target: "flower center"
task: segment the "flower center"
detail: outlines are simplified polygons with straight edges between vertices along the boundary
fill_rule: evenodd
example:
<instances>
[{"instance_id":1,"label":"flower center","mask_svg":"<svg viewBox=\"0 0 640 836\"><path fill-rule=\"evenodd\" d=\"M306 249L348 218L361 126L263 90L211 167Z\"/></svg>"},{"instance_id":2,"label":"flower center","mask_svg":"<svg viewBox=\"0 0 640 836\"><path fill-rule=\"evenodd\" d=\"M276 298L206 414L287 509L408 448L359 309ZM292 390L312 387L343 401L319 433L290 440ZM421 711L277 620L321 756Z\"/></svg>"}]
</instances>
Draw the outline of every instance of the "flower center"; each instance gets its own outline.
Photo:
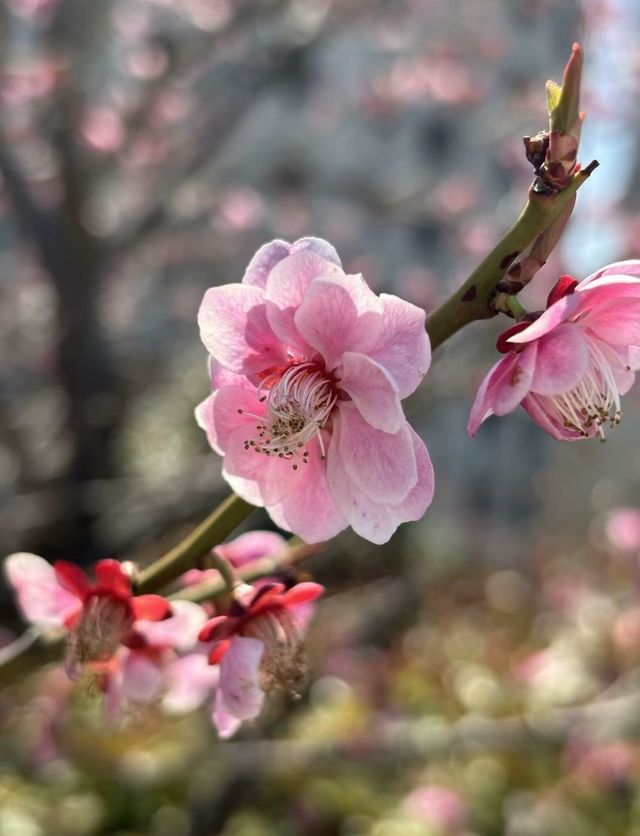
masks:
<instances>
[{"instance_id":1,"label":"flower center","mask_svg":"<svg viewBox=\"0 0 640 836\"><path fill-rule=\"evenodd\" d=\"M294 618L284 607L269 610L257 617L250 620L243 630L243 634L262 641L264 650L260 666L260 687L266 693L278 688L291 696L298 696L305 679L307 670L304 641Z\"/></svg>"},{"instance_id":2,"label":"flower center","mask_svg":"<svg viewBox=\"0 0 640 836\"><path fill-rule=\"evenodd\" d=\"M96 661L104 661L110 658L130 633L134 621L131 608L125 600L111 594L93 594L85 602L82 615L75 629L68 637L66 659L67 672L73 678L80 674L85 664Z\"/></svg>"},{"instance_id":3,"label":"flower center","mask_svg":"<svg viewBox=\"0 0 640 836\"><path fill-rule=\"evenodd\" d=\"M615 378L611 363L600 348L590 339L589 344L589 362L586 372L573 389L559 395L537 397L546 412L558 421L566 428L577 432L583 437L589 437L598 434L604 442L606 425L613 427L620 423L622 416L619 388Z\"/></svg>"},{"instance_id":4,"label":"flower center","mask_svg":"<svg viewBox=\"0 0 640 836\"><path fill-rule=\"evenodd\" d=\"M299 461L307 464L309 452L306 446L314 437L318 439L323 459L325 452L321 431L325 426L338 399L333 381L311 361L289 367L284 373L265 377L258 390L259 401L265 404L264 415L255 415L238 408L238 413L251 415L258 420L255 436L245 440L245 450L253 448L256 452L293 461L293 469L297 469Z\"/></svg>"}]
</instances>

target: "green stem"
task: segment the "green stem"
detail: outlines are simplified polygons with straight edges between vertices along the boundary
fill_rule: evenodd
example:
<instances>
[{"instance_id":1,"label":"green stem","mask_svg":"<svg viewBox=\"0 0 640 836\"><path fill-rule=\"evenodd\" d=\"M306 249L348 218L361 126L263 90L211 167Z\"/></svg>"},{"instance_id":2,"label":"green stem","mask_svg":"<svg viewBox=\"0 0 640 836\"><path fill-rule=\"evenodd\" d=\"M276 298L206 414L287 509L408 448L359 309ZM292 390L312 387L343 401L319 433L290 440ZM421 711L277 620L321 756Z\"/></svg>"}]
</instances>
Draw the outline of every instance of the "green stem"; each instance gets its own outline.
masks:
<instances>
[{"instance_id":1,"label":"green stem","mask_svg":"<svg viewBox=\"0 0 640 836\"><path fill-rule=\"evenodd\" d=\"M209 561L211 568L215 568L220 573L221 579L225 589L231 594L234 590L241 582L232 565L224 558L212 551L210 555Z\"/></svg>"},{"instance_id":2,"label":"green stem","mask_svg":"<svg viewBox=\"0 0 640 836\"><path fill-rule=\"evenodd\" d=\"M296 537L292 537L284 548L272 556L253 561L249 565L233 573L237 581L249 584L257 580L276 574L284 568L294 565L305 558L318 552L325 544L310 545L303 542ZM173 600L188 600L198 603L216 599L228 592L228 586L223 577L206 581L183 588L169 597Z\"/></svg>"},{"instance_id":3,"label":"green stem","mask_svg":"<svg viewBox=\"0 0 640 836\"><path fill-rule=\"evenodd\" d=\"M139 573L135 585L136 594L155 591L174 580L194 565L195 561L221 542L247 517L254 507L232 493L226 500L222 503L184 540L156 561Z\"/></svg>"},{"instance_id":4,"label":"green stem","mask_svg":"<svg viewBox=\"0 0 640 836\"><path fill-rule=\"evenodd\" d=\"M513 295L509 295L506 300L506 304L509 310L513 316L515 320L519 320L521 318L526 315L527 312L517 297Z\"/></svg>"},{"instance_id":5,"label":"green stem","mask_svg":"<svg viewBox=\"0 0 640 836\"><path fill-rule=\"evenodd\" d=\"M599 164L595 161L575 175L568 187L555 195L539 195L530 191L528 201L520 217L460 288L427 319L427 330L434 350L461 328L473 321L491 318L497 314L490 306L490 301L498 283L502 280L510 265L558 215L573 198L580 187Z\"/></svg>"}]
</instances>

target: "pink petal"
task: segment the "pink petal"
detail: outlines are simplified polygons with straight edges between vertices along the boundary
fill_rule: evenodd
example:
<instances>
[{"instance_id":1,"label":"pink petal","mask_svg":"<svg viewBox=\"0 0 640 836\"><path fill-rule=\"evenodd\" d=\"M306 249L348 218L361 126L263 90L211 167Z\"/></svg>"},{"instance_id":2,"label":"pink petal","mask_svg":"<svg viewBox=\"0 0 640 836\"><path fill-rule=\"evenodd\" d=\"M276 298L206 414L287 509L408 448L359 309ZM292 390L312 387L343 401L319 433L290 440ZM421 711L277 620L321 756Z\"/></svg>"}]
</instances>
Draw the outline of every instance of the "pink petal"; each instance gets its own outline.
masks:
<instances>
[{"instance_id":1,"label":"pink petal","mask_svg":"<svg viewBox=\"0 0 640 836\"><path fill-rule=\"evenodd\" d=\"M498 360L491 368L482 381L478 390L471 409L467 427L467 432L470 437L474 437L484 421L493 414L493 400L490 394L490 385L493 378L503 366L512 363L512 353L510 353Z\"/></svg>"},{"instance_id":2,"label":"pink petal","mask_svg":"<svg viewBox=\"0 0 640 836\"><path fill-rule=\"evenodd\" d=\"M301 465L303 479L296 489L287 494L279 503L269 504L266 509L275 523L282 529L293 532L309 543L315 543L330 539L347 526L347 521L332 496L327 479L326 461L321 459L317 443L308 446L310 453L308 465ZM325 433L325 444L333 444L334 440L327 442Z\"/></svg>"},{"instance_id":3,"label":"pink petal","mask_svg":"<svg viewBox=\"0 0 640 836\"><path fill-rule=\"evenodd\" d=\"M558 327L539 340L535 372L530 387L532 391L544 395L556 395L570 390L576 385L587 369L588 361L588 350L587 341L579 327L572 324L566 324Z\"/></svg>"},{"instance_id":4,"label":"pink petal","mask_svg":"<svg viewBox=\"0 0 640 836\"><path fill-rule=\"evenodd\" d=\"M276 239L261 246L252 258L248 266L242 279L243 284L255 285L261 288L265 287L269 275L274 266L289 255L291 250L291 243L280 239Z\"/></svg>"},{"instance_id":5,"label":"pink petal","mask_svg":"<svg viewBox=\"0 0 640 836\"><path fill-rule=\"evenodd\" d=\"M282 594L281 601L284 607L290 607L314 601L324 594L325 589L322 585L311 582L300 582Z\"/></svg>"},{"instance_id":6,"label":"pink petal","mask_svg":"<svg viewBox=\"0 0 640 836\"><path fill-rule=\"evenodd\" d=\"M219 737L224 740L232 737L242 724L241 720L229 713L225 706L221 691L217 691L212 715L212 720L218 732Z\"/></svg>"},{"instance_id":7,"label":"pink petal","mask_svg":"<svg viewBox=\"0 0 640 836\"><path fill-rule=\"evenodd\" d=\"M556 420L551 418L545 410L543 404L535 393L529 393L523 400L521 404L533 420L550 435L557 440L562 441L566 440L573 441L580 440L585 437L577 432L560 425Z\"/></svg>"},{"instance_id":8,"label":"pink petal","mask_svg":"<svg viewBox=\"0 0 640 836\"><path fill-rule=\"evenodd\" d=\"M4 563L4 569L8 582L16 592L20 609L26 620L40 627L61 627L70 616L81 611L81 604L77 597L59 584L53 566L37 555L26 553L16 553L7 557Z\"/></svg>"},{"instance_id":9,"label":"pink petal","mask_svg":"<svg viewBox=\"0 0 640 836\"><path fill-rule=\"evenodd\" d=\"M259 483L254 479L236 475L228 472L223 468L221 474L233 491L241 498L247 502L258 507L264 507L264 503L261 492Z\"/></svg>"},{"instance_id":10,"label":"pink petal","mask_svg":"<svg viewBox=\"0 0 640 836\"><path fill-rule=\"evenodd\" d=\"M220 389L226 386L238 386L255 390L255 386L242 374L237 374L227 369L219 363L209 354L208 361L208 370L211 383L213 390Z\"/></svg>"},{"instance_id":11,"label":"pink petal","mask_svg":"<svg viewBox=\"0 0 640 836\"><path fill-rule=\"evenodd\" d=\"M248 436L246 427L240 427L229 435L225 453L223 475L235 491L239 493L246 501L259 505L269 505L278 503L287 495L298 488L304 479L301 466L294 470L292 461L272 454L268 456L264 453L257 453L253 447L246 449L244 443ZM311 441L306 448L313 452L316 441Z\"/></svg>"},{"instance_id":12,"label":"pink petal","mask_svg":"<svg viewBox=\"0 0 640 836\"><path fill-rule=\"evenodd\" d=\"M162 699L162 708L169 713L179 715L190 713L196 710L212 697L219 680L219 668L209 665L205 655L198 653L193 653L174 660L167 665L165 674L166 690Z\"/></svg>"},{"instance_id":13,"label":"pink petal","mask_svg":"<svg viewBox=\"0 0 640 836\"><path fill-rule=\"evenodd\" d=\"M345 351L367 352L377 343L383 328L382 303L368 287L361 276L335 275L330 277L318 277L311 282L294 317L295 325L304 340L322 354L330 371L338 366Z\"/></svg>"},{"instance_id":14,"label":"pink petal","mask_svg":"<svg viewBox=\"0 0 640 836\"><path fill-rule=\"evenodd\" d=\"M276 554L286 547L286 540L276 532L256 530L247 532L237 537L233 541L219 545L214 550L217 554L230 562L236 567L242 567L256 560Z\"/></svg>"},{"instance_id":15,"label":"pink petal","mask_svg":"<svg viewBox=\"0 0 640 836\"><path fill-rule=\"evenodd\" d=\"M511 411L518 405L529 390L536 366L537 344L533 343L520 352L509 352L494 365L482 382L471 410L467 429L470 436L474 437L482 423L493 414L501 416Z\"/></svg>"},{"instance_id":16,"label":"pink petal","mask_svg":"<svg viewBox=\"0 0 640 836\"><path fill-rule=\"evenodd\" d=\"M492 379L489 386L495 415L502 416L513 410L520 402L529 389L536 369L536 360L539 349L536 343L527 345L523 351L512 353L511 363L505 363L501 366L499 371Z\"/></svg>"},{"instance_id":17,"label":"pink petal","mask_svg":"<svg viewBox=\"0 0 640 836\"><path fill-rule=\"evenodd\" d=\"M135 702L150 703L160 696L164 683L164 675L161 666L150 658L143 652L130 650L122 664L122 690L126 698Z\"/></svg>"},{"instance_id":18,"label":"pink petal","mask_svg":"<svg viewBox=\"0 0 640 836\"><path fill-rule=\"evenodd\" d=\"M374 428L389 433L397 433L405 421L396 384L388 372L379 364L365 355L351 352L347 352L343 355L342 374L339 387L348 393L364 420Z\"/></svg>"},{"instance_id":19,"label":"pink petal","mask_svg":"<svg viewBox=\"0 0 640 836\"><path fill-rule=\"evenodd\" d=\"M134 597L131 601L135 619L140 619L155 622L162 620L171 614L171 606L165 598L159 595L153 594L147 594Z\"/></svg>"},{"instance_id":20,"label":"pink petal","mask_svg":"<svg viewBox=\"0 0 640 836\"><path fill-rule=\"evenodd\" d=\"M376 502L398 504L417 483L416 461L409 428L406 422L396 434L382 432L371 427L362 417L352 403L342 402L339 406L338 416L334 420L334 427L339 424L339 435L337 452L349 477L366 494ZM334 439L331 445L332 450L336 444Z\"/></svg>"},{"instance_id":21,"label":"pink petal","mask_svg":"<svg viewBox=\"0 0 640 836\"><path fill-rule=\"evenodd\" d=\"M628 346L640 343L640 298L623 296L608 302L603 303L594 308L580 321L580 325L587 328L601 340L615 346Z\"/></svg>"},{"instance_id":22,"label":"pink petal","mask_svg":"<svg viewBox=\"0 0 640 836\"><path fill-rule=\"evenodd\" d=\"M89 592L92 587L84 571L75 564L70 562L61 560L56 562L53 567L58 583L78 598L82 599Z\"/></svg>"},{"instance_id":23,"label":"pink petal","mask_svg":"<svg viewBox=\"0 0 640 836\"><path fill-rule=\"evenodd\" d=\"M266 287L267 318L275 334L286 344L301 351L306 351L308 347L304 339L300 336L294 320L294 316L310 283L318 276L327 276L333 274L342 274L340 267L316 254L309 249L303 248L278 263L271 272Z\"/></svg>"},{"instance_id":24,"label":"pink petal","mask_svg":"<svg viewBox=\"0 0 640 836\"><path fill-rule=\"evenodd\" d=\"M325 240L317 237L308 236L297 240L291 247L291 252L295 253L303 249L307 249L317 255L341 268L342 264L337 252L333 246Z\"/></svg>"},{"instance_id":25,"label":"pink petal","mask_svg":"<svg viewBox=\"0 0 640 836\"><path fill-rule=\"evenodd\" d=\"M141 621L135 624L136 633L142 634L150 645L158 647L170 647L181 652L189 651L197 644L199 632L207 620L207 614L201 606L193 602L188 601L174 600L171 604L171 616L160 621Z\"/></svg>"},{"instance_id":26,"label":"pink petal","mask_svg":"<svg viewBox=\"0 0 640 836\"><path fill-rule=\"evenodd\" d=\"M206 430L209 442L214 450L223 455L229 444L229 437L241 427L246 428L244 432L245 437L248 441L259 434L256 425L261 422L255 415L262 415L264 411L264 405L259 402L256 391L247 388L234 386L226 386L216 392L198 407L197 416L200 426Z\"/></svg>"},{"instance_id":27,"label":"pink petal","mask_svg":"<svg viewBox=\"0 0 640 836\"><path fill-rule=\"evenodd\" d=\"M122 568L122 566L117 560L111 559L105 559L97 562L94 567L94 574L98 585L124 597L129 597L131 593L131 581Z\"/></svg>"},{"instance_id":28,"label":"pink petal","mask_svg":"<svg viewBox=\"0 0 640 836\"><path fill-rule=\"evenodd\" d=\"M368 351L368 355L383 366L391 375L397 385L400 398L404 399L415 390L430 366L431 354L430 343L425 327L426 316L424 310L395 296L382 293L379 297L383 307L383 325L382 330L374 346Z\"/></svg>"},{"instance_id":29,"label":"pink petal","mask_svg":"<svg viewBox=\"0 0 640 836\"><path fill-rule=\"evenodd\" d=\"M563 297L553 304L526 328L520 331L509 338L509 342L513 344L522 344L534 341L547 334L559 325L573 315L580 302L580 295L575 291L574 293Z\"/></svg>"},{"instance_id":30,"label":"pink petal","mask_svg":"<svg viewBox=\"0 0 640 836\"><path fill-rule=\"evenodd\" d=\"M286 353L281 343L273 333L267 321L263 290L255 286L237 283L211 288L206 291L198 315L198 321L202 342L216 360L232 372L248 374L262 371L273 366L281 365L286 359Z\"/></svg>"},{"instance_id":31,"label":"pink petal","mask_svg":"<svg viewBox=\"0 0 640 836\"><path fill-rule=\"evenodd\" d=\"M198 636L198 641L207 643L213 641L220 641L229 636L235 623L228 615L220 615L210 619L201 627Z\"/></svg>"},{"instance_id":32,"label":"pink petal","mask_svg":"<svg viewBox=\"0 0 640 836\"><path fill-rule=\"evenodd\" d=\"M270 273L277 264L291 254L306 250L340 267L341 263L335 248L330 244L322 239L313 237L306 237L298 240L293 244L283 240L277 239L263 245L252 258L242 280L243 283L255 285L264 288Z\"/></svg>"},{"instance_id":33,"label":"pink petal","mask_svg":"<svg viewBox=\"0 0 640 836\"><path fill-rule=\"evenodd\" d=\"M264 644L256 638L235 636L231 639L229 649L222 659L220 665L220 691L224 709L237 719L248 720L257 717L261 710L265 695L259 685L259 676L260 664L264 650Z\"/></svg>"},{"instance_id":34,"label":"pink petal","mask_svg":"<svg viewBox=\"0 0 640 836\"><path fill-rule=\"evenodd\" d=\"M378 503L374 501L349 477L339 456L330 449L328 459L328 473L330 485L335 498L356 533L373 543L380 544L386 543L401 523L420 519L433 499L434 488L434 472L426 446L413 430L409 428L416 460L418 480L416 484L403 501L395 505Z\"/></svg>"},{"instance_id":35,"label":"pink petal","mask_svg":"<svg viewBox=\"0 0 640 836\"><path fill-rule=\"evenodd\" d=\"M596 280L602 277L613 276L627 276L640 278L640 260L632 259L613 263L602 268L590 275L580 283L579 287L584 288Z\"/></svg>"},{"instance_id":36,"label":"pink petal","mask_svg":"<svg viewBox=\"0 0 640 836\"><path fill-rule=\"evenodd\" d=\"M208 442L214 451L220 455L223 455L223 451L218 442L213 415L213 409L214 401L219 393L215 392L197 405L194 411L195 418L198 425L206 433Z\"/></svg>"}]
</instances>

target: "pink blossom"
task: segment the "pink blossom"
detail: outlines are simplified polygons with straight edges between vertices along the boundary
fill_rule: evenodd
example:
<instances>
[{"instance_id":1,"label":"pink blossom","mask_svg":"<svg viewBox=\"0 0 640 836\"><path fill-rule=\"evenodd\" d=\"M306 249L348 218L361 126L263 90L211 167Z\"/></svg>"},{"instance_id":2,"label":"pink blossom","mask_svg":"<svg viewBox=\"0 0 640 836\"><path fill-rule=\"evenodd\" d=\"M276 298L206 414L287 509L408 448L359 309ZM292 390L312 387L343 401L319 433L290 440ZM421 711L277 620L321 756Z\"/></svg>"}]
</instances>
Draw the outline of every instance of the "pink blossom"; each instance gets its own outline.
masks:
<instances>
[{"instance_id":1,"label":"pink blossom","mask_svg":"<svg viewBox=\"0 0 640 836\"><path fill-rule=\"evenodd\" d=\"M234 719L241 722L257 717L261 710L265 693L277 689L296 695L306 672L304 653L304 633L312 613L312 604L325 590L317 583L305 582L286 590L284 585L277 583L265 584L257 590L249 585L242 585L237 589L229 614L216 617L207 622L200 633L200 641L214 643L209 655L209 663L219 666L219 684L213 718L221 736L230 736L229 726Z\"/></svg>"},{"instance_id":2,"label":"pink blossom","mask_svg":"<svg viewBox=\"0 0 640 836\"><path fill-rule=\"evenodd\" d=\"M224 456L223 476L244 500L267 509L276 524L314 543L330 538L350 524L358 534L376 543L386 542L401 522L420 519L433 496L433 470L426 447L405 419L400 401L414 391L430 365L430 349L423 310L390 294L375 295L359 275L345 275L333 246L319 239L306 237L292 244L277 240L263 246L250 262L242 282L208 289L199 312L200 336L211 355L210 370L213 392L196 410L196 416L214 450Z\"/></svg>"},{"instance_id":3,"label":"pink blossom","mask_svg":"<svg viewBox=\"0 0 640 836\"><path fill-rule=\"evenodd\" d=\"M640 261L634 260L609 265L579 283L570 277L562 276L549 295L546 310L532 320L521 321L502 334L498 341L498 349L506 355L494 365L481 385L472 408L468 426L469 434L473 436L486 418L493 414L503 416L520 404L540 426L557 440L576 440L598 436L605 438L605 425L615 426L622 417L620 397L631 388L640 362Z\"/></svg>"},{"instance_id":4,"label":"pink blossom","mask_svg":"<svg viewBox=\"0 0 640 836\"><path fill-rule=\"evenodd\" d=\"M408 813L432 827L437 828L438 833L451 834L459 833L466 823L468 815L466 806L460 795L448 787L437 785L428 785L416 788L403 800L403 807Z\"/></svg>"},{"instance_id":5,"label":"pink blossom","mask_svg":"<svg viewBox=\"0 0 640 836\"><path fill-rule=\"evenodd\" d=\"M606 537L612 546L623 551L640 551L640 511L633 508L618 508L607 515L605 527Z\"/></svg>"},{"instance_id":6,"label":"pink blossom","mask_svg":"<svg viewBox=\"0 0 640 836\"><path fill-rule=\"evenodd\" d=\"M230 542L218 545L212 551L236 568L245 566L256 560L275 555L286 547L286 540L276 532L257 530L242 534ZM205 580L213 580L220 577L218 570L214 569L201 570L197 569L192 569L183 574L180 580L186 586L192 585Z\"/></svg>"},{"instance_id":7,"label":"pink blossom","mask_svg":"<svg viewBox=\"0 0 640 836\"><path fill-rule=\"evenodd\" d=\"M19 605L26 619L39 627L64 627L69 633L67 648L67 671L70 676L77 676L87 662L109 660L122 644L134 644L139 642L138 621L160 621L171 613L169 602L159 595L133 595L130 579L118 561L109 559L98 561L94 566L95 582L91 582L83 570L73 563L58 561L53 566L36 554L18 553L7 557L5 564L6 577L17 593Z\"/></svg>"},{"instance_id":8,"label":"pink blossom","mask_svg":"<svg viewBox=\"0 0 640 836\"><path fill-rule=\"evenodd\" d=\"M177 600L172 603L172 616L158 622L140 621L136 623L137 640L133 646L121 646L108 661L90 664L90 670L98 676L98 683L105 696L106 709L112 718L117 718L135 705L161 702L162 706L173 713L182 713L187 710L193 710L203 703L217 685L217 674L208 666L205 648L198 648L198 635L208 617L205 610L194 602ZM199 666L207 670L197 677L190 672Z\"/></svg>"}]
</instances>

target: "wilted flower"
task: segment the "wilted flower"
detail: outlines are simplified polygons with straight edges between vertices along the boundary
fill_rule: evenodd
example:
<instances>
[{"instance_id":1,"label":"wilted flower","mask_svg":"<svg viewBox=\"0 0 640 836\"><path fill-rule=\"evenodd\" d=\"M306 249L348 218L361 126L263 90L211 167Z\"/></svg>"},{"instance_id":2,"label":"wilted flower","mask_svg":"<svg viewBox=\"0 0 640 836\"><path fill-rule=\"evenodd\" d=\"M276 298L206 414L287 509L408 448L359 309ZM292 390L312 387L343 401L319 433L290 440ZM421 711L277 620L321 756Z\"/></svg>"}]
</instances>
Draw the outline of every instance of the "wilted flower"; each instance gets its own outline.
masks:
<instances>
[{"instance_id":1,"label":"wilted flower","mask_svg":"<svg viewBox=\"0 0 640 836\"><path fill-rule=\"evenodd\" d=\"M213 393L195 412L213 448L224 457L223 475L235 491L248 502L265 507L279 527L293 531L311 543L328 539L350 524L360 535L378 544L386 541L401 522L420 518L433 498L433 470L426 447L405 419L400 401L414 391L430 364L430 349L423 310L392 295L375 296L360 275L345 275L333 246L319 239L304 238L292 245L280 240L265 245L253 256L242 282L208 289L199 311L201 338L212 356L210 366Z\"/></svg>"},{"instance_id":2,"label":"wilted flower","mask_svg":"<svg viewBox=\"0 0 640 836\"><path fill-rule=\"evenodd\" d=\"M493 414L503 416L520 404L543 429L558 440L576 440L598 436L604 438L606 425L616 426L622 415L620 398L633 384L640 360L640 262L633 260L609 265L580 283L568 276L561 277L549 295L546 310L535 318L520 322L505 331L498 340L497 348L506 355L493 366L481 385L472 408L468 426L469 434L473 436L486 418Z\"/></svg>"},{"instance_id":3,"label":"wilted flower","mask_svg":"<svg viewBox=\"0 0 640 836\"><path fill-rule=\"evenodd\" d=\"M204 647L197 653L198 635L208 616L201 606L191 601L172 601L170 616L158 622L140 621L136 623L137 641L130 646L121 645L112 657L104 662L91 663L90 668L96 675L99 688L104 692L107 711L114 718L120 716L132 705L158 703L173 713L181 713L180 708L196 709L212 693L218 678L208 665ZM189 688L194 689L194 676L186 676L188 665L204 668L198 680L198 696L185 703L185 694ZM195 665L189 661L196 656ZM202 690L206 683L206 691Z\"/></svg>"},{"instance_id":4,"label":"wilted flower","mask_svg":"<svg viewBox=\"0 0 640 836\"><path fill-rule=\"evenodd\" d=\"M72 678L79 674L86 663L108 660L122 644L135 644L141 640L135 626L136 620L157 621L165 618L172 612L168 601L159 595L133 595L130 579L118 561L110 559L98 561L94 566L95 582L91 582L83 570L68 561L57 561L53 566L37 555L17 552L5 560L5 571L9 582L16 591L20 607L26 619L36 625L46 627L64 627L69 631L66 671Z\"/></svg>"},{"instance_id":5,"label":"wilted flower","mask_svg":"<svg viewBox=\"0 0 640 836\"><path fill-rule=\"evenodd\" d=\"M230 716L241 721L255 718L260 713L265 693L277 688L293 695L297 694L306 672L304 653L304 633L311 615L311 605L325 590L317 583L305 582L286 590L283 584L276 583L266 584L257 589L245 584L237 587L229 614L213 618L201 629L200 638L201 642L215 642L209 654L209 663L220 665L220 679L213 719L220 732L224 734Z\"/></svg>"}]
</instances>

